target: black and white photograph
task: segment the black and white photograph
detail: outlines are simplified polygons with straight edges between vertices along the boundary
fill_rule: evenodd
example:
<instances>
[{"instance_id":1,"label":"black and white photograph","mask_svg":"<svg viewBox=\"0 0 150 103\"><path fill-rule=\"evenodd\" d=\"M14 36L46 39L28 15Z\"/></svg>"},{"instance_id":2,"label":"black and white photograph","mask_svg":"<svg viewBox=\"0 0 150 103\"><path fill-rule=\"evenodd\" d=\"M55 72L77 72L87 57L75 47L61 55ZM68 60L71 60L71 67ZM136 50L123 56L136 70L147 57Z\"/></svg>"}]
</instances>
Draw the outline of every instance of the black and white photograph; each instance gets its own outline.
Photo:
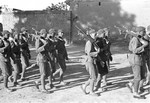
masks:
<instances>
[{"instance_id":1,"label":"black and white photograph","mask_svg":"<svg viewBox=\"0 0 150 103\"><path fill-rule=\"evenodd\" d=\"M149 103L150 101L150 0L0 0L0 103Z\"/></svg>"}]
</instances>

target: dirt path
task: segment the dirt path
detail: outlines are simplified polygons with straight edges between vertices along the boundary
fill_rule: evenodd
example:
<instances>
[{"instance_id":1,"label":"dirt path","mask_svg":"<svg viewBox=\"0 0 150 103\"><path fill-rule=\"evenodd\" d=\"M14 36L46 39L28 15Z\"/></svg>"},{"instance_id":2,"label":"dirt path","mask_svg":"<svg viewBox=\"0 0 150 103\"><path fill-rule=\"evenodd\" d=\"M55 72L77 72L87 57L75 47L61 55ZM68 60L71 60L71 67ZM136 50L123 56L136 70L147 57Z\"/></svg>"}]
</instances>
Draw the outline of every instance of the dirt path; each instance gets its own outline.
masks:
<instances>
[{"instance_id":1,"label":"dirt path","mask_svg":"<svg viewBox=\"0 0 150 103\"><path fill-rule=\"evenodd\" d=\"M120 48L116 46L115 48L115 45L112 49L113 54L113 60L111 63L111 68L108 77L108 82L112 82L112 85L107 86L107 91L102 93L99 91L96 93L100 93L100 97L95 97L87 95L84 95L84 94L80 88L80 85L86 81L88 77L88 74L85 69L84 64L85 63L79 62L67 62L67 70L65 74L65 78L66 82L70 82L70 84L66 86L62 86L58 84L58 78L56 78L56 82L54 82L54 85L58 87L57 88L56 90L49 90L53 93L48 94L44 94L37 91L32 81L39 78L39 71L37 67L27 70L26 75L29 80L24 82L19 82L23 85L22 86L21 88L16 88L12 87L10 88L18 89L12 93L8 93L4 91L2 82L0 82L0 103L149 103L150 99L150 95L145 92L146 96L147 99L143 100L134 99L129 91L125 86L125 84L133 78L131 69L129 66L127 59L127 55L125 51L125 49L120 49ZM69 53L69 57L75 60L77 60L81 61L84 56L84 50L83 46L68 46L67 49ZM35 57L36 55L33 48L32 52L32 58L31 62L35 62ZM119 52L116 52L117 47L119 50ZM13 84L9 83L10 87ZM46 86L47 90L48 89L50 87Z\"/></svg>"}]
</instances>

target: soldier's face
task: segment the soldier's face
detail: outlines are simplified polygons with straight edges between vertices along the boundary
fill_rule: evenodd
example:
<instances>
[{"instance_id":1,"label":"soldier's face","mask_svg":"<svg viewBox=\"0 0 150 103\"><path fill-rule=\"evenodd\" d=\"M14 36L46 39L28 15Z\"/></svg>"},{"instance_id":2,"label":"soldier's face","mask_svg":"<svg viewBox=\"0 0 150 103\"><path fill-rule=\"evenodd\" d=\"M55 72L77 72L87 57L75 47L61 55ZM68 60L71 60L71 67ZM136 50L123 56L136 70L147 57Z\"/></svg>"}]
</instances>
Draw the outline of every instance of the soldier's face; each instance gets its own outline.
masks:
<instances>
[{"instance_id":1,"label":"soldier's face","mask_svg":"<svg viewBox=\"0 0 150 103\"><path fill-rule=\"evenodd\" d=\"M27 33L27 31L23 31L23 34Z\"/></svg>"},{"instance_id":2,"label":"soldier's face","mask_svg":"<svg viewBox=\"0 0 150 103\"><path fill-rule=\"evenodd\" d=\"M14 37L14 39L19 39L19 35L17 33Z\"/></svg>"},{"instance_id":3,"label":"soldier's face","mask_svg":"<svg viewBox=\"0 0 150 103\"><path fill-rule=\"evenodd\" d=\"M50 38L54 37L54 33L50 33L52 34L48 34L47 37Z\"/></svg>"},{"instance_id":4,"label":"soldier's face","mask_svg":"<svg viewBox=\"0 0 150 103\"><path fill-rule=\"evenodd\" d=\"M146 31L141 31L140 30L139 35L144 36L146 33Z\"/></svg>"},{"instance_id":5,"label":"soldier's face","mask_svg":"<svg viewBox=\"0 0 150 103\"><path fill-rule=\"evenodd\" d=\"M63 33L62 32L58 32L58 36L62 37L63 35Z\"/></svg>"},{"instance_id":6,"label":"soldier's face","mask_svg":"<svg viewBox=\"0 0 150 103\"><path fill-rule=\"evenodd\" d=\"M7 40L10 36L10 34L5 34L4 36Z\"/></svg>"},{"instance_id":7,"label":"soldier's face","mask_svg":"<svg viewBox=\"0 0 150 103\"><path fill-rule=\"evenodd\" d=\"M44 32L41 36L45 38L46 38L46 34Z\"/></svg>"}]
</instances>

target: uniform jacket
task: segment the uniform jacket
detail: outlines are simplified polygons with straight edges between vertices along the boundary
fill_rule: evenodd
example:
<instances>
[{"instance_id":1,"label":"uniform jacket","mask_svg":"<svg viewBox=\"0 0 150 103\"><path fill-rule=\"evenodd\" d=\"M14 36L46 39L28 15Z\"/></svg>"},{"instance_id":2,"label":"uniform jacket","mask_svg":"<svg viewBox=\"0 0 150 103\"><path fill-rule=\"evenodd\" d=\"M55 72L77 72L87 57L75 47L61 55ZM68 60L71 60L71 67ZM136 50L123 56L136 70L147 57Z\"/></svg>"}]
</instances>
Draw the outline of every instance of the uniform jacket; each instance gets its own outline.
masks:
<instances>
[{"instance_id":1,"label":"uniform jacket","mask_svg":"<svg viewBox=\"0 0 150 103\"><path fill-rule=\"evenodd\" d=\"M142 45L138 39L139 38L134 37L130 40L129 47L129 51L132 53L130 54L128 60L129 58L129 63L132 65L142 65L142 54L144 51L144 47L143 49Z\"/></svg>"},{"instance_id":2,"label":"uniform jacket","mask_svg":"<svg viewBox=\"0 0 150 103\"><path fill-rule=\"evenodd\" d=\"M10 42L6 39L2 40L1 38L0 40L0 44L1 42L0 47L0 60L2 61L9 62L10 60L11 57L13 61L14 60L15 60L14 56L13 56L11 47Z\"/></svg>"},{"instance_id":3,"label":"uniform jacket","mask_svg":"<svg viewBox=\"0 0 150 103\"><path fill-rule=\"evenodd\" d=\"M46 44L43 43L43 40L46 41L46 39L43 38L40 38L40 39L36 39L36 44L35 45L36 46L36 51L39 54L37 55L37 63L39 63L39 62L47 62L49 60L49 55L48 55L48 43ZM43 39L43 40L42 40Z\"/></svg>"},{"instance_id":4,"label":"uniform jacket","mask_svg":"<svg viewBox=\"0 0 150 103\"><path fill-rule=\"evenodd\" d=\"M96 57L97 57L95 53L96 53L96 49L95 49L93 44L88 40L86 43L85 47L85 51L86 55L87 56L85 61L88 62L94 62L95 58Z\"/></svg>"},{"instance_id":5,"label":"uniform jacket","mask_svg":"<svg viewBox=\"0 0 150 103\"><path fill-rule=\"evenodd\" d=\"M67 59L68 57L67 51L65 46L65 42L62 37L58 37L57 41L56 50L57 50L59 59Z\"/></svg>"}]
</instances>

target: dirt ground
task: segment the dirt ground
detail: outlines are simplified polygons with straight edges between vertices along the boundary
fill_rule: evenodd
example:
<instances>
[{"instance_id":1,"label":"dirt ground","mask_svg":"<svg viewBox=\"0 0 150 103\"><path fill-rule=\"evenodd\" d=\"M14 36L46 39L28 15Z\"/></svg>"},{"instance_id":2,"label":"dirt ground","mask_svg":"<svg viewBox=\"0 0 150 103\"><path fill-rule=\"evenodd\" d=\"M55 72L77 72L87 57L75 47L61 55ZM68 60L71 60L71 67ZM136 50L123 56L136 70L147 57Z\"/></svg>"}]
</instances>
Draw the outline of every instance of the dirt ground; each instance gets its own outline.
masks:
<instances>
[{"instance_id":1,"label":"dirt ground","mask_svg":"<svg viewBox=\"0 0 150 103\"><path fill-rule=\"evenodd\" d=\"M39 78L39 72L38 67L32 68L27 70L26 72L26 76L28 79L28 81L21 82L19 83L23 86L21 87L16 87L14 88L10 82L9 85L12 89L17 89L13 92L9 93L4 91L3 86L3 81L0 82L0 103L149 103L150 99L150 95L149 95L148 91L146 91L142 94L146 96L145 100L134 99L132 95L128 89L125 85L127 82L133 79L132 72L127 59L127 47L123 42L122 45L117 45L118 43L112 45L112 46L111 50L113 54L113 60L111 63L111 67L109 71L108 78L108 83L111 83L111 85L107 86L107 90L104 92L97 91L97 93L101 95L98 97L94 97L89 95L85 95L82 91L80 87L81 84L85 82L88 78L89 76L86 70L85 69L83 61L84 55L84 47L82 46L74 46L76 45L67 46L67 50L69 55L69 57L72 61L67 62L67 70L64 77L65 81L70 83L66 86L63 86L58 84L58 77L54 83L54 85L58 88L54 89L50 90L48 86L45 87L52 93L48 94L45 94L38 91L36 89L33 83L32 82L37 79ZM34 64L36 54L33 47L31 50L32 59L29 61ZM150 87L143 87L147 89Z\"/></svg>"}]
</instances>

